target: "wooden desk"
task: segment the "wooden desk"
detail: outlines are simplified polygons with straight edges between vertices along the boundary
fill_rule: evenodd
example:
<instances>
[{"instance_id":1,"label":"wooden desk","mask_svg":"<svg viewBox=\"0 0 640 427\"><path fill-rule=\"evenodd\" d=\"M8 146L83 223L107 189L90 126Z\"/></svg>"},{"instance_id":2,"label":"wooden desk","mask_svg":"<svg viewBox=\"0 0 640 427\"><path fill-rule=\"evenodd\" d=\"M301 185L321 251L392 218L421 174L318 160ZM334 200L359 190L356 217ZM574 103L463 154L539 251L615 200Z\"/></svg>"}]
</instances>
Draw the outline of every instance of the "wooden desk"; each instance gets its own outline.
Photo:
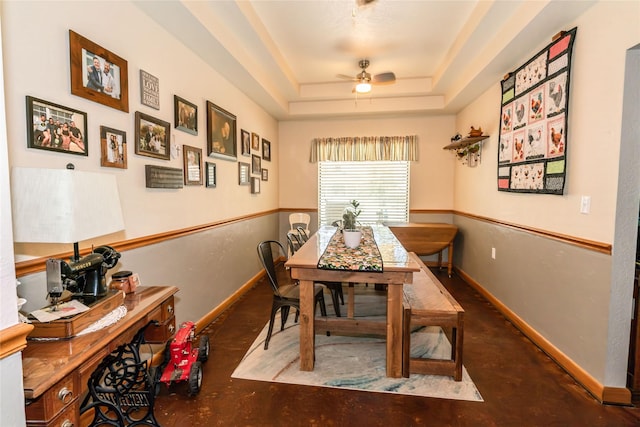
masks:
<instances>
[{"instance_id":1,"label":"wooden desk","mask_svg":"<svg viewBox=\"0 0 640 427\"><path fill-rule=\"evenodd\" d=\"M311 371L314 367L315 348L314 281L350 282L361 283L379 283L388 284L387 299L386 328L386 373L388 377L398 378L402 376L402 317L403 283L412 283L413 272L419 271L419 267L389 230L385 227L374 227L374 235L383 260L383 272L347 271L318 269L317 264L336 229L335 227L323 226L285 263L290 269L291 277L300 281L300 370ZM365 329L370 326L372 330L378 330L377 325L368 325L363 322L350 319L330 317L321 321L331 324L343 332L351 328L355 331ZM388 233L385 243L380 238L382 233Z\"/></svg>"},{"instance_id":2,"label":"wooden desk","mask_svg":"<svg viewBox=\"0 0 640 427\"><path fill-rule=\"evenodd\" d=\"M440 223L388 223L384 225L387 225L408 252L413 252L420 256L426 256L438 253L438 267L442 268L442 251L448 247L448 257L447 264L448 276L451 277L452 273L452 263L455 237L458 231L458 227L452 224Z\"/></svg>"},{"instance_id":3,"label":"wooden desk","mask_svg":"<svg viewBox=\"0 0 640 427\"><path fill-rule=\"evenodd\" d=\"M147 331L151 337L150 342L166 342L175 330L174 301L173 295L179 290L175 287L165 286L139 287L136 292L126 296L124 303L128 310L127 314L116 323L99 331L67 339L51 341L29 341L23 353L23 376L27 424L31 426L54 426L81 425L79 411L83 396L87 390L87 380L100 361L120 345L130 342L139 330L153 320L159 321L158 327L150 327Z\"/></svg>"}]
</instances>

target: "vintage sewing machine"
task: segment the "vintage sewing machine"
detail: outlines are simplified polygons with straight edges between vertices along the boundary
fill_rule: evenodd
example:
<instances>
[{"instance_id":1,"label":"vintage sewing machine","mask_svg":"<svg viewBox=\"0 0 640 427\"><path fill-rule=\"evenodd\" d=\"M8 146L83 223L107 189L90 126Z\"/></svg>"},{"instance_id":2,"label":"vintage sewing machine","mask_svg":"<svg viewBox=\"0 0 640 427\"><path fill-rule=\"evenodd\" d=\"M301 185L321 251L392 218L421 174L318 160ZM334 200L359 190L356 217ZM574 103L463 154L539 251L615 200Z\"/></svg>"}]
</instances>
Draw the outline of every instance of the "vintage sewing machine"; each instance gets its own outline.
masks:
<instances>
[{"instance_id":1,"label":"vintage sewing machine","mask_svg":"<svg viewBox=\"0 0 640 427\"><path fill-rule=\"evenodd\" d=\"M116 265L121 254L110 246L101 246L94 249L93 252L83 257L75 256L67 262L59 259L47 259L46 266L47 292L53 306L56 307L65 290L71 292L73 298L82 300L82 302L91 303L107 295L107 289L105 275L108 270Z\"/></svg>"}]
</instances>

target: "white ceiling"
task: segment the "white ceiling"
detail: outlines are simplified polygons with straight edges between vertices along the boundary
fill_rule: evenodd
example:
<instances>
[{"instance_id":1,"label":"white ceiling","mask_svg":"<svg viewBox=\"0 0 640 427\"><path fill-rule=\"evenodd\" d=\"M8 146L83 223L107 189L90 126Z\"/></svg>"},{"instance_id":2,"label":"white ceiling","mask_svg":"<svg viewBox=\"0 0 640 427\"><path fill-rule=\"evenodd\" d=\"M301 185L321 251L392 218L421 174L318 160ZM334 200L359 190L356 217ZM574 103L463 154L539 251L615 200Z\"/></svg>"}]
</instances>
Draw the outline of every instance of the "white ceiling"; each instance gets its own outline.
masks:
<instances>
[{"instance_id":1,"label":"white ceiling","mask_svg":"<svg viewBox=\"0 0 640 427\"><path fill-rule=\"evenodd\" d=\"M278 1L273 0L229 1L155 1L141 0L134 3L277 119L284 120L400 114L433 114L454 113L502 79L504 75L549 43L556 32L564 29L596 1L448 0L377 0L362 6L355 0L320 1L316 0ZM356 96L353 92L354 83L337 77L338 74L354 76L359 72L358 61L365 58L371 62L367 72L374 74L393 71L397 79L395 84L373 87L370 94Z\"/></svg>"}]
</instances>

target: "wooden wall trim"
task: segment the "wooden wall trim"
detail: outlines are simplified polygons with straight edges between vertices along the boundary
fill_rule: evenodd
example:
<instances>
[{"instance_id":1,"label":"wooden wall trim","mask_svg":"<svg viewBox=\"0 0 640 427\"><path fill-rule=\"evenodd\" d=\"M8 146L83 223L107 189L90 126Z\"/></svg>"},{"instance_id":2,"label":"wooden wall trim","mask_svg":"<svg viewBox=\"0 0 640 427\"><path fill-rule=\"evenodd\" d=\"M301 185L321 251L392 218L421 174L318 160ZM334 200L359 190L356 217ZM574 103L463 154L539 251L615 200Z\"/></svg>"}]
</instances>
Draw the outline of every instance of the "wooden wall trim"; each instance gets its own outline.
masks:
<instances>
[{"instance_id":1,"label":"wooden wall trim","mask_svg":"<svg viewBox=\"0 0 640 427\"><path fill-rule=\"evenodd\" d=\"M271 210L214 222L172 231L111 243L108 244L121 252L151 245L197 233L211 230L219 227L280 212L279 208ZM47 259L51 258L62 259L69 259L73 254L72 252L64 252L66 253L53 254L46 257L35 258L30 260L15 263L16 277L20 277L46 270L45 264ZM81 255L83 256L89 253L91 249L87 248L81 251Z\"/></svg>"},{"instance_id":2,"label":"wooden wall trim","mask_svg":"<svg viewBox=\"0 0 640 427\"><path fill-rule=\"evenodd\" d=\"M0 331L0 359L3 359L25 348L27 344L27 335L31 332L34 327L33 325L24 323L19 323Z\"/></svg>"},{"instance_id":3,"label":"wooden wall trim","mask_svg":"<svg viewBox=\"0 0 640 427\"><path fill-rule=\"evenodd\" d=\"M117 242L109 244L120 252L160 243L164 241L178 238L238 222L282 212L317 212L316 208L279 208L200 225ZM421 209L410 210L410 214L453 214L514 229L524 232L559 241L568 244L611 255L612 251L612 245L547 231L481 216L453 210ZM45 270L45 262L49 258L67 259L73 255L71 251L15 263L16 276L20 277ZM82 256L90 252L89 247L80 252Z\"/></svg>"},{"instance_id":4,"label":"wooden wall trim","mask_svg":"<svg viewBox=\"0 0 640 427\"><path fill-rule=\"evenodd\" d=\"M625 388L606 387L595 379L545 338L481 285L459 268L455 266L455 271L466 282L484 297L519 330L598 400L602 403L625 405L631 405L631 391Z\"/></svg>"},{"instance_id":5,"label":"wooden wall trim","mask_svg":"<svg viewBox=\"0 0 640 427\"><path fill-rule=\"evenodd\" d=\"M598 242L567 235L534 228L503 221L468 213L457 211L452 211L456 215L461 216L506 227L558 241L609 255L612 255L612 244L608 243Z\"/></svg>"}]
</instances>

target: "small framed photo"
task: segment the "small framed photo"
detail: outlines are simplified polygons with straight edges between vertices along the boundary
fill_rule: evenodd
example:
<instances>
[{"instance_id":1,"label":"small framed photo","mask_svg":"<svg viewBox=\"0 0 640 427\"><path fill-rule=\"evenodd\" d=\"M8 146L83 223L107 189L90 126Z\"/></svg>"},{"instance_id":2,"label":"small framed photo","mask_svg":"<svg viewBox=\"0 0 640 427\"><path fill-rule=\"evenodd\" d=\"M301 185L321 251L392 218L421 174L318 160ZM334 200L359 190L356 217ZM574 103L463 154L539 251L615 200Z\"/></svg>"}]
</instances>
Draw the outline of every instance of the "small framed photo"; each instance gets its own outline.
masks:
<instances>
[{"instance_id":1,"label":"small framed photo","mask_svg":"<svg viewBox=\"0 0 640 427\"><path fill-rule=\"evenodd\" d=\"M137 111L135 114L135 153L140 155L162 159L166 160L170 160L170 123L164 121L153 117L144 113Z\"/></svg>"},{"instance_id":2,"label":"small framed photo","mask_svg":"<svg viewBox=\"0 0 640 427\"><path fill-rule=\"evenodd\" d=\"M249 156L251 155L250 144L250 133L242 128L241 133L241 145L242 143L241 154L244 156Z\"/></svg>"},{"instance_id":3,"label":"small framed photo","mask_svg":"<svg viewBox=\"0 0 640 427\"><path fill-rule=\"evenodd\" d=\"M252 177L251 180L251 193L254 194L259 194L260 192L260 178L256 177Z\"/></svg>"},{"instance_id":4,"label":"small framed photo","mask_svg":"<svg viewBox=\"0 0 640 427\"><path fill-rule=\"evenodd\" d=\"M175 128L194 135L198 135L198 123L197 106L174 94L174 112Z\"/></svg>"},{"instance_id":5,"label":"small framed photo","mask_svg":"<svg viewBox=\"0 0 640 427\"><path fill-rule=\"evenodd\" d=\"M268 169L264 168L262 170L262 181L268 181Z\"/></svg>"},{"instance_id":6,"label":"small framed photo","mask_svg":"<svg viewBox=\"0 0 640 427\"><path fill-rule=\"evenodd\" d=\"M186 145L183 145L183 160L184 182L185 185L202 185L203 181L202 164L202 149Z\"/></svg>"},{"instance_id":7,"label":"small framed photo","mask_svg":"<svg viewBox=\"0 0 640 427\"><path fill-rule=\"evenodd\" d=\"M102 47L69 29L71 92L71 93L84 98L129 113L128 94L128 70L127 61Z\"/></svg>"},{"instance_id":8,"label":"small framed photo","mask_svg":"<svg viewBox=\"0 0 640 427\"><path fill-rule=\"evenodd\" d=\"M83 112L29 96L26 97L28 147L33 148L79 155L88 156L87 125L87 114Z\"/></svg>"},{"instance_id":9,"label":"small framed photo","mask_svg":"<svg viewBox=\"0 0 640 427\"><path fill-rule=\"evenodd\" d=\"M260 156L256 155L252 155L252 168L251 173L254 174L261 175L261 169L262 171L261 164L261 160Z\"/></svg>"},{"instance_id":10,"label":"small framed photo","mask_svg":"<svg viewBox=\"0 0 640 427\"><path fill-rule=\"evenodd\" d=\"M271 161L271 142L263 138L262 141L262 159L266 161Z\"/></svg>"},{"instance_id":11,"label":"small framed photo","mask_svg":"<svg viewBox=\"0 0 640 427\"><path fill-rule=\"evenodd\" d=\"M237 149L236 140L237 136L236 123L236 116L209 101L206 102L207 110L207 142L208 156L217 157L227 160L237 161Z\"/></svg>"},{"instance_id":12,"label":"small framed photo","mask_svg":"<svg viewBox=\"0 0 640 427\"><path fill-rule=\"evenodd\" d=\"M126 132L114 129L104 126L100 126L101 152L101 166L105 167L109 167L127 169L127 165Z\"/></svg>"},{"instance_id":13,"label":"small framed photo","mask_svg":"<svg viewBox=\"0 0 640 427\"><path fill-rule=\"evenodd\" d=\"M158 78L143 70L140 70L141 103L154 109L159 110L160 109L159 100L159 80Z\"/></svg>"},{"instance_id":14,"label":"small framed photo","mask_svg":"<svg viewBox=\"0 0 640 427\"><path fill-rule=\"evenodd\" d=\"M259 151L260 149L260 138L258 134L256 133L252 133L251 136L251 147L253 151Z\"/></svg>"},{"instance_id":15,"label":"small framed photo","mask_svg":"<svg viewBox=\"0 0 640 427\"><path fill-rule=\"evenodd\" d=\"M249 185L250 183L250 167L249 163L242 162L238 162L238 169L239 185Z\"/></svg>"},{"instance_id":16,"label":"small framed photo","mask_svg":"<svg viewBox=\"0 0 640 427\"><path fill-rule=\"evenodd\" d=\"M205 166L206 174L206 187L211 188L215 188L216 186L216 164L214 163L209 162L205 162L206 168Z\"/></svg>"}]
</instances>

